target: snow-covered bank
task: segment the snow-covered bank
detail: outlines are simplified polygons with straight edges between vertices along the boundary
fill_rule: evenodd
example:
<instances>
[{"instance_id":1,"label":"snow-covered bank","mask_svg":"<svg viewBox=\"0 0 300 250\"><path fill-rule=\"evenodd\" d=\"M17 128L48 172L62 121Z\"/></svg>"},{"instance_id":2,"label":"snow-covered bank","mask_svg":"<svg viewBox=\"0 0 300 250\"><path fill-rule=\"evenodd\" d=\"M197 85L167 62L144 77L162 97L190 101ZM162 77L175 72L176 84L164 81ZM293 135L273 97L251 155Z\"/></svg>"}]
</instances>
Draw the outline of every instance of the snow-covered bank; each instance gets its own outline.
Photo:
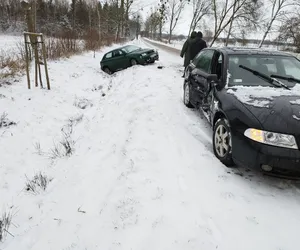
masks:
<instances>
[{"instance_id":1,"label":"snow-covered bank","mask_svg":"<svg viewBox=\"0 0 300 250\"><path fill-rule=\"evenodd\" d=\"M185 41L186 40L171 40L171 43L163 42L154 40L144 37L142 38L156 44L167 46L176 49L181 50ZM239 43L234 43L236 44L230 44L229 47L234 47L253 48L258 48L258 44L256 44L248 43L247 45L243 45ZM282 46L268 45L263 45L262 49L273 50L282 50L286 49L286 48ZM213 45L213 47L223 47L225 46L224 43L216 42ZM299 58L300 56L299 54L294 53L290 52ZM209 46L209 42L207 42L208 47ZM289 48L292 49L294 48Z\"/></svg>"},{"instance_id":2,"label":"snow-covered bank","mask_svg":"<svg viewBox=\"0 0 300 250\"><path fill-rule=\"evenodd\" d=\"M160 61L154 65L133 67L109 77L99 70L99 62L104 52L96 54L96 58L90 53L64 60L48 63L52 86L51 91L37 89L27 90L25 77L17 85L0 88L0 113L7 112L7 117L18 124L0 129L0 187L1 209L13 212L12 224L8 231L15 236L7 235L4 243L0 243L0 249L10 250L71 249L108 249L141 250L165 249L180 250L185 249L258 250L296 250L300 203L298 198L299 190L294 182L262 177L254 173L244 172L241 176L226 168L215 159L211 150L211 140L210 129L195 111L189 110L182 104L182 59L160 50ZM33 195L25 190L26 180L25 174L30 180L39 170L52 179L46 190ZM53 147L61 142L62 128L69 133L73 151L70 155L53 157ZM87 105L85 109L78 108L81 99ZM146 47L142 42L137 40L136 44ZM164 68L158 69L158 64Z\"/></svg>"}]
</instances>

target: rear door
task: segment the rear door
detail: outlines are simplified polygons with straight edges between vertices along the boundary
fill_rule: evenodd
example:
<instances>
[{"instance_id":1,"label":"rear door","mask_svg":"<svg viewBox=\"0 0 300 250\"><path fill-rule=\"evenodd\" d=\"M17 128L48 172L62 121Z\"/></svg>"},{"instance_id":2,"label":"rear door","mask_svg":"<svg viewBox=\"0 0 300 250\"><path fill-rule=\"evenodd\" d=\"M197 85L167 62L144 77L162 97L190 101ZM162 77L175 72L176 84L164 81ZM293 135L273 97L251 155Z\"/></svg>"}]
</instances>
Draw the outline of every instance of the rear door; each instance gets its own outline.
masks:
<instances>
[{"instance_id":1,"label":"rear door","mask_svg":"<svg viewBox=\"0 0 300 250\"><path fill-rule=\"evenodd\" d=\"M203 99L208 93L210 88L210 84L208 80L208 77L211 73L213 58L215 53L215 49L205 49L199 53L193 61L191 65L190 81L192 90L193 98L197 103L201 105Z\"/></svg>"}]
</instances>

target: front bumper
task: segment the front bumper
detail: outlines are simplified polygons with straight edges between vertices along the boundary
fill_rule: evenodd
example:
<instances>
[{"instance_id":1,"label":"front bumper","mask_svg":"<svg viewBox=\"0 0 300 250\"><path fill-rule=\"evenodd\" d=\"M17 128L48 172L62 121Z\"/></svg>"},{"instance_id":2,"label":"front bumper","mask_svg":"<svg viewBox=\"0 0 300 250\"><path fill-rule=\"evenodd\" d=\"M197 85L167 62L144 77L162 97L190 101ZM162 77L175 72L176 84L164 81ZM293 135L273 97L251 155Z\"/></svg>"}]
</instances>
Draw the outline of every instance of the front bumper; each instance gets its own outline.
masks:
<instances>
[{"instance_id":1,"label":"front bumper","mask_svg":"<svg viewBox=\"0 0 300 250\"><path fill-rule=\"evenodd\" d=\"M145 64L152 63L159 60L159 56L158 53L154 53L143 57L141 57L142 64Z\"/></svg>"},{"instance_id":2,"label":"front bumper","mask_svg":"<svg viewBox=\"0 0 300 250\"><path fill-rule=\"evenodd\" d=\"M251 140L247 138L242 134L232 137L233 149L233 157L235 161L238 165L243 165L247 167L250 167L262 169L262 165L266 165L272 168L272 171L289 173L290 172L297 172L300 174L300 149L291 149L279 147L272 146L259 143Z\"/></svg>"}]
</instances>

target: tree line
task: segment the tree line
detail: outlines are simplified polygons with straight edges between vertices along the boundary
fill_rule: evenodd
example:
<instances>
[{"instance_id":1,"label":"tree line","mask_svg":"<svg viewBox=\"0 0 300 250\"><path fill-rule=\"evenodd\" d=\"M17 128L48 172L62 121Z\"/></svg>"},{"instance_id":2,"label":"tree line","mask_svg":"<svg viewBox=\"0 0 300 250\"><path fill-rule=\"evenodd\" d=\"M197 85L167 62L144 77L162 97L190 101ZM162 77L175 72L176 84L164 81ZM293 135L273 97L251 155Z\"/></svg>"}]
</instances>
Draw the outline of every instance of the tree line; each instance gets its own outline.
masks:
<instances>
[{"instance_id":1,"label":"tree line","mask_svg":"<svg viewBox=\"0 0 300 250\"><path fill-rule=\"evenodd\" d=\"M128 37L136 29L136 20L130 17L130 13L133 0L111 0L101 3L97 0L30 0L28 1L32 8L36 25L36 32L40 32L53 37L71 33L75 35L79 38L84 36L92 32L93 36L99 36L99 39L104 39L112 36L116 41L123 37ZM26 30L26 24L24 18L24 11L22 8L22 0L0 0L0 31L5 32L18 32Z\"/></svg>"},{"instance_id":2,"label":"tree line","mask_svg":"<svg viewBox=\"0 0 300 250\"><path fill-rule=\"evenodd\" d=\"M259 48L263 45L269 33L274 32L278 33L277 41L289 41L296 46L300 52L300 0L160 0L157 6L153 8L145 21L145 35L153 38L162 39L162 31L165 26L168 31L168 42L172 39L173 32L182 16L183 9L190 4L193 13L190 19L190 25L188 35L194 30L200 28L204 31L205 35L210 38L210 47L214 44L216 40L222 36L226 35L225 42L226 46L231 38L244 39L247 37L247 33L259 30L263 34L259 44ZM208 17L211 22L209 28L204 22Z\"/></svg>"},{"instance_id":3,"label":"tree line","mask_svg":"<svg viewBox=\"0 0 300 250\"><path fill-rule=\"evenodd\" d=\"M264 44L269 33L275 32L279 34L276 40L280 42L290 42L300 50L300 0L157 0L156 6L152 8L147 18L143 21L141 15L142 9L133 12L132 6L135 0L109 0L105 1L93 0L27 0L34 11L36 30L50 36L62 36L67 34L81 38L87 36L94 37L100 40L110 39L116 41L122 38L136 36L142 28L144 35L161 40L163 36L163 30L167 30L168 36L167 41L171 41L175 30L183 16L184 9L189 5L192 10L188 32L184 35L189 35L194 29L201 29L206 37L210 38L209 45L212 46L221 36L227 46L231 39L246 40L248 32L259 31L263 34L260 41L260 47ZM21 31L26 30L22 0L0 0L0 31ZM210 25L205 24L206 19L210 19Z\"/></svg>"}]
</instances>

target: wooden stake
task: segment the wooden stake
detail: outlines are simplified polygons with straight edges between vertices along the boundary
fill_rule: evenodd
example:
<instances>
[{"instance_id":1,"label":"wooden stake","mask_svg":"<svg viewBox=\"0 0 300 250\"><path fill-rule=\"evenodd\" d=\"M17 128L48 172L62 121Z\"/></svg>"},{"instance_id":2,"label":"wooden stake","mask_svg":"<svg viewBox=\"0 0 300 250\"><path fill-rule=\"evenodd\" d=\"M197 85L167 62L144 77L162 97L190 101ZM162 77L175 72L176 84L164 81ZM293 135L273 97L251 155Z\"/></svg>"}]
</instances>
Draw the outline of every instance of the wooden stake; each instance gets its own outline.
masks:
<instances>
[{"instance_id":1,"label":"wooden stake","mask_svg":"<svg viewBox=\"0 0 300 250\"><path fill-rule=\"evenodd\" d=\"M43 35L41 35L42 47L43 53L43 57L45 70L47 85L48 90L50 90L50 83L49 79L48 70L46 58L46 51L44 39Z\"/></svg>"},{"instance_id":2,"label":"wooden stake","mask_svg":"<svg viewBox=\"0 0 300 250\"><path fill-rule=\"evenodd\" d=\"M24 35L25 47L26 59L25 57L26 63L26 69L27 77L28 89L30 89L30 83L29 68L29 58L28 54L27 39L25 32Z\"/></svg>"}]
</instances>

